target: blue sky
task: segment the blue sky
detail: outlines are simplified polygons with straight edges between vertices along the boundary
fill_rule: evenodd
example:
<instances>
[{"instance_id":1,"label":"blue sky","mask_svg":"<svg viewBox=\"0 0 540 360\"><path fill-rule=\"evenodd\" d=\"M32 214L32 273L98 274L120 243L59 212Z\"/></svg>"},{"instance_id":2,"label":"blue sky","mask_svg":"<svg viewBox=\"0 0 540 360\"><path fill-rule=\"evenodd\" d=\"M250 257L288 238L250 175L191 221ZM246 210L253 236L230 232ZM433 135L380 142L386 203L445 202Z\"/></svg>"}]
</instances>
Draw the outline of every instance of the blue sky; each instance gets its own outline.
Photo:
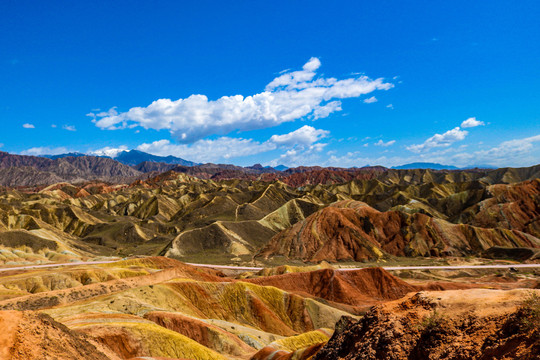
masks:
<instances>
[{"instance_id":1,"label":"blue sky","mask_svg":"<svg viewBox=\"0 0 540 360\"><path fill-rule=\"evenodd\" d=\"M138 149L159 155L173 155L194 161L238 164L352 166L379 165L392 166L421 160L461 166L471 165L524 166L540 163L540 3L536 1L337 1L332 3L319 1L168 1L146 2L129 1L45 2L8 0L0 2L0 151L34 155L72 151L110 155L121 149Z\"/></svg>"}]
</instances>

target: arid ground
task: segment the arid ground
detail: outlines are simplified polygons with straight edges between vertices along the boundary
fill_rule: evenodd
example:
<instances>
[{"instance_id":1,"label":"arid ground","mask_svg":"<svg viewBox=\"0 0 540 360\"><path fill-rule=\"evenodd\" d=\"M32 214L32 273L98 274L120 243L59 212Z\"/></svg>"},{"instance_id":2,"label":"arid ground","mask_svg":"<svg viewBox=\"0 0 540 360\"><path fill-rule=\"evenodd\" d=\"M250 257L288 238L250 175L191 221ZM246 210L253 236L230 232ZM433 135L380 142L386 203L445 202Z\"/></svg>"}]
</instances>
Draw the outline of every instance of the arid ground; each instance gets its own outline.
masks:
<instances>
[{"instance_id":1,"label":"arid ground","mask_svg":"<svg viewBox=\"0 0 540 360\"><path fill-rule=\"evenodd\" d=\"M540 168L456 171L302 168L284 173L222 168L216 167L203 174L203 168L189 170L194 174L171 170L164 173L129 174L140 178L95 179L4 188L0 192L0 271L0 294L0 359L457 359L537 359L540 352L540 268L519 266L540 264ZM450 269L394 269L407 266L444 266ZM225 265L233 268L196 267L187 263ZM461 268L457 267L489 264L500 268ZM30 266L63 263L71 265L34 268ZM31 171L23 166L18 171Z\"/></svg>"}]
</instances>

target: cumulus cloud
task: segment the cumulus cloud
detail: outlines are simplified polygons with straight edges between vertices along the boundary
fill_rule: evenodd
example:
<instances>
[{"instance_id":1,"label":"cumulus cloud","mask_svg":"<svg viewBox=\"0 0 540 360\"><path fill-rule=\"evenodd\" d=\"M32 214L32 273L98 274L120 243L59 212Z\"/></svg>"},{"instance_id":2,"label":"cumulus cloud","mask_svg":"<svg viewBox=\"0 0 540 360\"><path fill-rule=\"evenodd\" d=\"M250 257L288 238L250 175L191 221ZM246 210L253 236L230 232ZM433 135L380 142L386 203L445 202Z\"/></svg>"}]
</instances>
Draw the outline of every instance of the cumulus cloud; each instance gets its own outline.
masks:
<instances>
[{"instance_id":1,"label":"cumulus cloud","mask_svg":"<svg viewBox=\"0 0 540 360\"><path fill-rule=\"evenodd\" d=\"M293 146L298 144L307 145L314 143L327 136L330 132L326 130L319 129L306 125L294 131L287 134L281 135L274 135L270 138L269 142L279 145Z\"/></svg>"},{"instance_id":2,"label":"cumulus cloud","mask_svg":"<svg viewBox=\"0 0 540 360\"><path fill-rule=\"evenodd\" d=\"M500 144L497 148L499 153L503 153L509 151L516 152L523 152L530 151L533 147L533 143L540 142L540 134L535 136L529 137L521 139L517 139L506 141Z\"/></svg>"},{"instance_id":3,"label":"cumulus cloud","mask_svg":"<svg viewBox=\"0 0 540 360\"><path fill-rule=\"evenodd\" d=\"M22 126L22 127L28 129L32 129L36 127L32 124L28 123L24 123Z\"/></svg>"},{"instance_id":4,"label":"cumulus cloud","mask_svg":"<svg viewBox=\"0 0 540 360\"><path fill-rule=\"evenodd\" d=\"M191 144L175 144L170 141L165 139L148 143L143 143L136 148L138 150L161 156L173 155L198 162L206 163L252 155L272 150L277 146L266 142L262 143L249 139L222 137L214 140L206 139L199 140Z\"/></svg>"},{"instance_id":5,"label":"cumulus cloud","mask_svg":"<svg viewBox=\"0 0 540 360\"><path fill-rule=\"evenodd\" d=\"M313 120L319 119L320 118L324 118L328 117L331 113L342 110L340 101L333 101L323 105L315 108L311 116Z\"/></svg>"},{"instance_id":6,"label":"cumulus cloud","mask_svg":"<svg viewBox=\"0 0 540 360\"><path fill-rule=\"evenodd\" d=\"M481 121L479 121L474 117L472 117L465 120L461 123L461 127L464 128L470 128L474 127L481 126L485 125L485 123Z\"/></svg>"},{"instance_id":7,"label":"cumulus cloud","mask_svg":"<svg viewBox=\"0 0 540 360\"><path fill-rule=\"evenodd\" d=\"M378 101L378 100L375 96L371 96L373 97L368 98L363 101L365 103L374 103Z\"/></svg>"},{"instance_id":8,"label":"cumulus cloud","mask_svg":"<svg viewBox=\"0 0 540 360\"><path fill-rule=\"evenodd\" d=\"M337 155L329 157L326 161L321 163L322 166L327 166L348 167L355 166L359 167L369 165L373 166L378 165L389 167L416 162L427 162L440 163L446 165L456 165L456 163L453 159L453 153L454 155L461 149L449 148L423 153L411 155L400 154L395 156L381 155L373 155L369 156L364 152L361 151L349 152L343 155Z\"/></svg>"},{"instance_id":9,"label":"cumulus cloud","mask_svg":"<svg viewBox=\"0 0 540 360\"><path fill-rule=\"evenodd\" d=\"M388 160L385 156L373 158L367 157L359 151L354 152L348 152L342 155L333 155L326 159L327 160L319 165L323 166L344 167L362 167L368 165L377 165L388 166Z\"/></svg>"},{"instance_id":10,"label":"cumulus cloud","mask_svg":"<svg viewBox=\"0 0 540 360\"><path fill-rule=\"evenodd\" d=\"M455 165L459 167L483 165L487 165L499 167L512 167L529 166L537 164L540 157L540 146L537 145L540 143L540 134L525 138L504 141L495 146L485 149L474 151L463 151L468 147L462 146L455 148L448 148L443 150L417 155L413 161L419 161L432 162Z\"/></svg>"},{"instance_id":11,"label":"cumulus cloud","mask_svg":"<svg viewBox=\"0 0 540 360\"><path fill-rule=\"evenodd\" d=\"M344 154L333 154L322 161L317 162L318 165L325 166L352 167L350 166L380 165L389 167L399 165L416 162L429 162L462 167L476 165L487 165L499 167L512 167L529 166L537 164L540 157L540 134L525 138L508 140L503 142L486 150L466 151L467 145L456 147L439 148L432 151L405 156L401 155L389 157L385 156L368 156L361 151L351 152Z\"/></svg>"},{"instance_id":12,"label":"cumulus cloud","mask_svg":"<svg viewBox=\"0 0 540 360\"><path fill-rule=\"evenodd\" d=\"M276 166L282 164L289 166L298 166L315 165L320 163L320 154L324 149L327 144L323 143L317 143L307 146L301 146L293 148L288 150L277 158L269 162L269 166Z\"/></svg>"},{"instance_id":13,"label":"cumulus cloud","mask_svg":"<svg viewBox=\"0 0 540 360\"><path fill-rule=\"evenodd\" d=\"M202 163L209 162L226 161L232 158L245 157L279 149L287 149L296 153L302 153L313 146L314 149L321 146L318 141L329 135L329 131L319 129L306 125L298 129L289 133L281 135L274 135L266 141L261 142L251 139L224 137L220 137L216 139L202 139L190 144L177 144L173 143L169 140L164 139L150 143L143 143L136 148L138 150L161 156L172 155Z\"/></svg>"},{"instance_id":14,"label":"cumulus cloud","mask_svg":"<svg viewBox=\"0 0 540 360\"><path fill-rule=\"evenodd\" d=\"M387 142L384 142L382 139L377 142L373 144L376 146L378 146L387 147L392 145L396 142L395 140L391 140Z\"/></svg>"},{"instance_id":15,"label":"cumulus cloud","mask_svg":"<svg viewBox=\"0 0 540 360\"><path fill-rule=\"evenodd\" d=\"M54 148L46 147L35 147L25 150L20 153L22 155L31 155L35 156L46 155L55 155L62 154L70 152L66 147L58 147Z\"/></svg>"},{"instance_id":16,"label":"cumulus cloud","mask_svg":"<svg viewBox=\"0 0 540 360\"><path fill-rule=\"evenodd\" d=\"M64 130L71 131L76 131L76 130L75 126L71 125L65 125L62 127Z\"/></svg>"},{"instance_id":17,"label":"cumulus cloud","mask_svg":"<svg viewBox=\"0 0 540 360\"><path fill-rule=\"evenodd\" d=\"M320 154L327 144L318 142L330 134L328 130L316 129L307 125L290 133L282 135L274 135L266 142L287 149L279 158L270 161L270 166L276 166L281 164L285 164L289 166L295 166L311 164L316 164L320 159Z\"/></svg>"},{"instance_id":18,"label":"cumulus cloud","mask_svg":"<svg viewBox=\"0 0 540 360\"><path fill-rule=\"evenodd\" d=\"M376 90L388 90L394 86L381 78L371 79L364 75L352 78L342 79L318 77L316 73L321 64L318 58L312 58L298 71L288 71L273 79L261 93L245 97L241 95L224 96L216 100L210 100L204 95L195 94L183 99L174 100L168 99L156 100L146 107L135 107L119 114L114 107L106 112L88 114L99 128L112 130L140 126L147 129L168 130L179 142L187 144L193 143L210 135L224 135L234 131L246 131L271 127L284 123L307 117L312 119L323 118L341 109L341 99L360 97Z\"/></svg>"},{"instance_id":19,"label":"cumulus cloud","mask_svg":"<svg viewBox=\"0 0 540 360\"><path fill-rule=\"evenodd\" d=\"M85 115L89 117L93 118L92 122L96 123L98 117L101 118L110 117L118 115L117 108L118 107L113 107L107 111L100 111L100 109L91 109L93 110Z\"/></svg>"},{"instance_id":20,"label":"cumulus cloud","mask_svg":"<svg viewBox=\"0 0 540 360\"><path fill-rule=\"evenodd\" d=\"M109 146L92 151L88 152L89 155L100 156L105 156L115 158L120 153L123 151L127 151L128 147L123 145L122 146L116 147L109 147Z\"/></svg>"},{"instance_id":21,"label":"cumulus cloud","mask_svg":"<svg viewBox=\"0 0 540 360\"><path fill-rule=\"evenodd\" d=\"M487 164L497 166L529 166L538 163L538 156L534 156L533 151L535 148L535 143L540 142L540 134L534 136L520 139L516 139L505 141L496 146L486 150L480 150L470 154L471 153L458 154L455 160L463 163L468 162L469 166L472 161L476 164Z\"/></svg>"},{"instance_id":22,"label":"cumulus cloud","mask_svg":"<svg viewBox=\"0 0 540 360\"><path fill-rule=\"evenodd\" d=\"M454 143L458 141L464 140L468 133L468 131L459 129L461 127L456 127L442 134L436 134L429 138L422 144L411 145L406 147L406 149L413 152L418 153L429 150L434 148L445 147L449 147Z\"/></svg>"}]
</instances>

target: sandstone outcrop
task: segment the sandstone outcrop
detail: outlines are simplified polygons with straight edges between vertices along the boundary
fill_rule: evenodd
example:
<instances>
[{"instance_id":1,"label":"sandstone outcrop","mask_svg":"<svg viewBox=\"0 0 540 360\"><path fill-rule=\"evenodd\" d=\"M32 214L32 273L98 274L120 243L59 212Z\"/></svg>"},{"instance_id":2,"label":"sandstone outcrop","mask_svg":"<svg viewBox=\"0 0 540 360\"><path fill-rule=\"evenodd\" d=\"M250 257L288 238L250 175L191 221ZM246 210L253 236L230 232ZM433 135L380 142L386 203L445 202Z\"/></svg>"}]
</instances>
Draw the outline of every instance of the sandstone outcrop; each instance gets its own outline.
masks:
<instances>
[{"instance_id":1,"label":"sandstone outcrop","mask_svg":"<svg viewBox=\"0 0 540 360\"><path fill-rule=\"evenodd\" d=\"M538 335L538 299L531 305L536 307L536 322L531 326L525 320L531 320L529 305L524 305L529 297L533 296L537 299L540 294L538 290L516 290L508 291L475 289L439 292L422 292L409 295L402 299L372 308L361 320L351 322L340 331L336 331L326 345L314 356L314 360L331 359L420 359L537 359L540 352L540 339Z\"/></svg>"},{"instance_id":2,"label":"sandstone outcrop","mask_svg":"<svg viewBox=\"0 0 540 360\"><path fill-rule=\"evenodd\" d=\"M391 256L458 256L480 255L489 248L496 246L540 248L540 239L524 232L502 228L483 228L462 224L455 224L420 213L411 214L395 211L380 212L361 202L349 200L345 200L333 204L321 210L277 235L256 255L263 258L280 255L293 259L315 262L322 261L357 261L376 260Z\"/></svg>"}]
</instances>

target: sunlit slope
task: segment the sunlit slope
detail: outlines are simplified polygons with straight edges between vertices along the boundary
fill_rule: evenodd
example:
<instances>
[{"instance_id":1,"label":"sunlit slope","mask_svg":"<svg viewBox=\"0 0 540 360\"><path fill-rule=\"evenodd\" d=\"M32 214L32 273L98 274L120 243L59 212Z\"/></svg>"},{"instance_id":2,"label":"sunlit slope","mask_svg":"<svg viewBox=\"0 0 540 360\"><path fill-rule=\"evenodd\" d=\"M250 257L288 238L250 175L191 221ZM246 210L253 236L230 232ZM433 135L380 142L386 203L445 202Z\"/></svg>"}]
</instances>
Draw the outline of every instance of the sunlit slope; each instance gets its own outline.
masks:
<instances>
[{"instance_id":1,"label":"sunlit slope","mask_svg":"<svg viewBox=\"0 0 540 360\"><path fill-rule=\"evenodd\" d=\"M342 315L351 315L346 311L318 301L312 297L293 293L271 286L265 286L228 278L213 270L191 266L163 257L127 260L103 265L81 265L73 268L56 270L46 269L20 273L8 273L2 280L2 288L14 290L0 302L0 314L10 309L38 311L51 316L55 321L66 326L65 332L87 339L92 345L123 359L138 357L154 357L192 359L219 359L230 358L247 359L272 342L306 333L321 328L332 328ZM294 341L302 346L310 341Z\"/></svg>"},{"instance_id":2,"label":"sunlit slope","mask_svg":"<svg viewBox=\"0 0 540 360\"><path fill-rule=\"evenodd\" d=\"M41 358L38 349L48 349L44 359L90 359L91 355L98 359L252 359L309 359L324 349L336 328L338 332L355 322L374 305L380 305L423 290L464 289L487 286L452 282L428 281L412 284L397 278L381 268L370 268L352 271L340 271L326 264L317 270L286 267L265 270L249 279L232 278L212 269L190 265L165 257L144 257L97 265L81 265L63 268L7 271L0 281L0 323L4 330L0 337L0 354L17 351L21 358Z\"/></svg>"},{"instance_id":3,"label":"sunlit slope","mask_svg":"<svg viewBox=\"0 0 540 360\"><path fill-rule=\"evenodd\" d=\"M201 179L172 171L127 185L110 185L98 182L76 185L64 182L31 190L0 190L0 264L11 265L41 262L61 262L83 260L106 256L164 255L185 261L215 263L251 262L254 255L259 254L270 261L277 255L308 261L375 260L390 256L479 256L491 247L535 247L539 235L540 180L535 177L539 167L490 171L387 170L343 183L306 183L293 188L277 178L271 181L240 179L217 180ZM361 206L343 206L347 203L366 204ZM311 171L297 172L307 177Z\"/></svg>"},{"instance_id":4,"label":"sunlit slope","mask_svg":"<svg viewBox=\"0 0 540 360\"><path fill-rule=\"evenodd\" d=\"M362 319L345 324L314 357L315 360L332 359L366 359L438 359L445 358L458 359L537 359L540 349L538 338L538 311L540 290L517 289L508 291L475 289L471 290L424 292L410 294L402 299L394 301L372 308Z\"/></svg>"},{"instance_id":5,"label":"sunlit slope","mask_svg":"<svg viewBox=\"0 0 540 360\"><path fill-rule=\"evenodd\" d=\"M412 214L395 211L380 212L364 203L350 200L338 202L321 210L275 236L257 256L264 258L280 255L290 258L311 261L336 261L345 260L352 261L375 260L390 256L459 256L480 255L486 250L494 246L540 248L540 239L524 232L502 228L483 228L462 224L455 224L419 213Z\"/></svg>"}]
</instances>

